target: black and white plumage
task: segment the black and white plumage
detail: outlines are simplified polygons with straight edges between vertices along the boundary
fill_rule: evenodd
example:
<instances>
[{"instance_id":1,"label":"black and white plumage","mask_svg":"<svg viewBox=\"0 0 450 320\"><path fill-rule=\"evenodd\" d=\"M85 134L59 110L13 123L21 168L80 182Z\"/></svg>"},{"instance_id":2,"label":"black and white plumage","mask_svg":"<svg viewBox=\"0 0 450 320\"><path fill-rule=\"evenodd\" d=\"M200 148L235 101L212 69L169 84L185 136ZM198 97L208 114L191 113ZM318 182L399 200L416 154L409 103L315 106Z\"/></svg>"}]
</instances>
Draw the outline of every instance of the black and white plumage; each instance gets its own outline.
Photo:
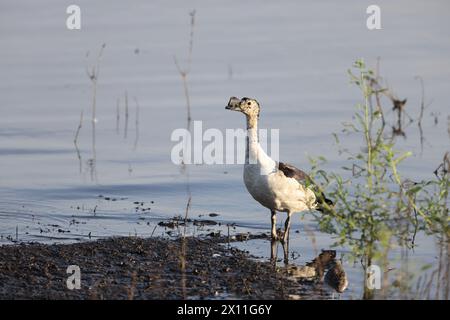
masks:
<instances>
[{"instance_id":1,"label":"black and white plumage","mask_svg":"<svg viewBox=\"0 0 450 320\"><path fill-rule=\"evenodd\" d=\"M273 240L277 239L276 224L276 212L287 212L284 235L281 240L286 244L289 236L290 220L292 213L315 209L319 210L323 201L330 205L330 200L325 198L323 194L316 191L308 175L301 170L291 165L280 162L278 163L269 157L260 145L258 137L258 120L260 112L260 107L258 102L254 99L246 98L239 99L235 97L231 97L226 109L245 113L247 125L246 161L244 167L244 182L247 189L254 199L270 210L271 214L272 229L271 230Z\"/></svg>"}]
</instances>

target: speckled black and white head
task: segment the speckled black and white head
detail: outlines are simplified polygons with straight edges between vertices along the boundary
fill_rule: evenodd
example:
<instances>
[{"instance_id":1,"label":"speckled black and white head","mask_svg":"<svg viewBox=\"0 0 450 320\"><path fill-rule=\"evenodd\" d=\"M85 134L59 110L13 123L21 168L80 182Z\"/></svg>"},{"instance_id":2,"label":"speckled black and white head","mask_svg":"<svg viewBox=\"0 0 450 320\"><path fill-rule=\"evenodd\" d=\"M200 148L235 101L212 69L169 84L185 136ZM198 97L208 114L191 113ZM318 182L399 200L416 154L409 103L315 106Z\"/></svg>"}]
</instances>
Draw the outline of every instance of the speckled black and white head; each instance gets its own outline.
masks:
<instances>
[{"instance_id":1,"label":"speckled black and white head","mask_svg":"<svg viewBox=\"0 0 450 320\"><path fill-rule=\"evenodd\" d=\"M256 126L256 122L259 116L260 110L260 106L257 100L250 98L244 97L240 99L236 97L231 97L228 104L225 108L229 110L241 112L247 116L247 123L249 128Z\"/></svg>"}]
</instances>

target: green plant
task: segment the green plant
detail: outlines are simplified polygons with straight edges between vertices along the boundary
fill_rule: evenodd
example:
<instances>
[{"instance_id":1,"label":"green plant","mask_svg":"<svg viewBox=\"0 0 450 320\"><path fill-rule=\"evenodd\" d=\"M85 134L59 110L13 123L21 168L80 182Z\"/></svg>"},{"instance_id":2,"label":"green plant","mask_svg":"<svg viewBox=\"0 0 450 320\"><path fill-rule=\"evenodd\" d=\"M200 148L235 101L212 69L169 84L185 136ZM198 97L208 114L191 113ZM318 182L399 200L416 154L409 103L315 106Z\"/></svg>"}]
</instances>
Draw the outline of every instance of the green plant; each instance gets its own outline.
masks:
<instances>
[{"instance_id":1,"label":"green plant","mask_svg":"<svg viewBox=\"0 0 450 320\"><path fill-rule=\"evenodd\" d=\"M352 258L360 260L364 269L373 264L374 260L381 261L386 268L386 258L391 247L394 243L410 248L415 245L415 234L421 225L428 227L432 225L427 205L418 205L417 196L429 183L416 183L404 178L399 171L399 164L411 155L410 151L400 152L395 149L395 135L389 137L386 131L386 122L380 102L380 95L388 96L395 106L400 100L393 99L388 90L380 85L378 76L371 70L367 69L363 61L358 59L353 66L353 70L348 71L351 83L358 87L362 95L362 101L357 105L352 122L344 123L343 136L352 135L362 138L363 148L344 148L338 135L334 134L336 142L340 148L340 154L346 155L347 165L341 168L347 172L342 176L335 173L328 175L321 167L327 159L320 157L312 160L311 180L321 191L326 189L327 196L336 204L332 207L328 206L323 213L317 212L315 214L321 230L337 236L335 245L346 246L351 249ZM368 298L373 297L373 291L366 289L363 297Z\"/></svg>"},{"instance_id":2,"label":"green plant","mask_svg":"<svg viewBox=\"0 0 450 320\"><path fill-rule=\"evenodd\" d=\"M425 288L431 288L430 284L434 282L435 286L435 299L443 298L448 301L450 293L450 220L449 212L450 176L450 153L446 152L441 163L434 172L436 179L422 183L422 195L418 201L423 211L427 211L430 222L424 230L429 235L434 237L439 252L436 270L432 272L429 282Z\"/></svg>"}]
</instances>

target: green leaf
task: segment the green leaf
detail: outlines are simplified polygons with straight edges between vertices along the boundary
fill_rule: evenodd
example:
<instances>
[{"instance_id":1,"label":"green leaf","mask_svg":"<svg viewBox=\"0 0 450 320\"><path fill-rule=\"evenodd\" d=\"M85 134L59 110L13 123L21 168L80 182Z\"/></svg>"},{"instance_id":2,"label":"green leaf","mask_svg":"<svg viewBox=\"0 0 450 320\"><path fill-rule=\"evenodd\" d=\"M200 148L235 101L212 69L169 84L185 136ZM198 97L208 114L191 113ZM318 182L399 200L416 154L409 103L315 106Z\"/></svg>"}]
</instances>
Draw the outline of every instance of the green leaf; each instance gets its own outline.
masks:
<instances>
[{"instance_id":1,"label":"green leaf","mask_svg":"<svg viewBox=\"0 0 450 320\"><path fill-rule=\"evenodd\" d=\"M402 155L396 159L394 161L395 164L397 164L404 160L405 159L411 156L412 156L412 152L411 151L407 151L409 152L406 152Z\"/></svg>"}]
</instances>

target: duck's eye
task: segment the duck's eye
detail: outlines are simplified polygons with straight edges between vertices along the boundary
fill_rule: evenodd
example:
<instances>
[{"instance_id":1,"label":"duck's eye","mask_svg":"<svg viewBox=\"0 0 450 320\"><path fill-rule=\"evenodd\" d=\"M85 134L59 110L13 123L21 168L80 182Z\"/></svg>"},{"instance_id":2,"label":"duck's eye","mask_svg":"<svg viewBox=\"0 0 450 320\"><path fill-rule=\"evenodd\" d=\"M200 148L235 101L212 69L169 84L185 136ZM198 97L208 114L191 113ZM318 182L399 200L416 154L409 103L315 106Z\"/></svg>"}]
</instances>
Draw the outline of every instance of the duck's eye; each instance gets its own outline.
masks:
<instances>
[{"instance_id":1,"label":"duck's eye","mask_svg":"<svg viewBox=\"0 0 450 320\"><path fill-rule=\"evenodd\" d=\"M250 106L251 104L251 102L247 102L247 105Z\"/></svg>"}]
</instances>

